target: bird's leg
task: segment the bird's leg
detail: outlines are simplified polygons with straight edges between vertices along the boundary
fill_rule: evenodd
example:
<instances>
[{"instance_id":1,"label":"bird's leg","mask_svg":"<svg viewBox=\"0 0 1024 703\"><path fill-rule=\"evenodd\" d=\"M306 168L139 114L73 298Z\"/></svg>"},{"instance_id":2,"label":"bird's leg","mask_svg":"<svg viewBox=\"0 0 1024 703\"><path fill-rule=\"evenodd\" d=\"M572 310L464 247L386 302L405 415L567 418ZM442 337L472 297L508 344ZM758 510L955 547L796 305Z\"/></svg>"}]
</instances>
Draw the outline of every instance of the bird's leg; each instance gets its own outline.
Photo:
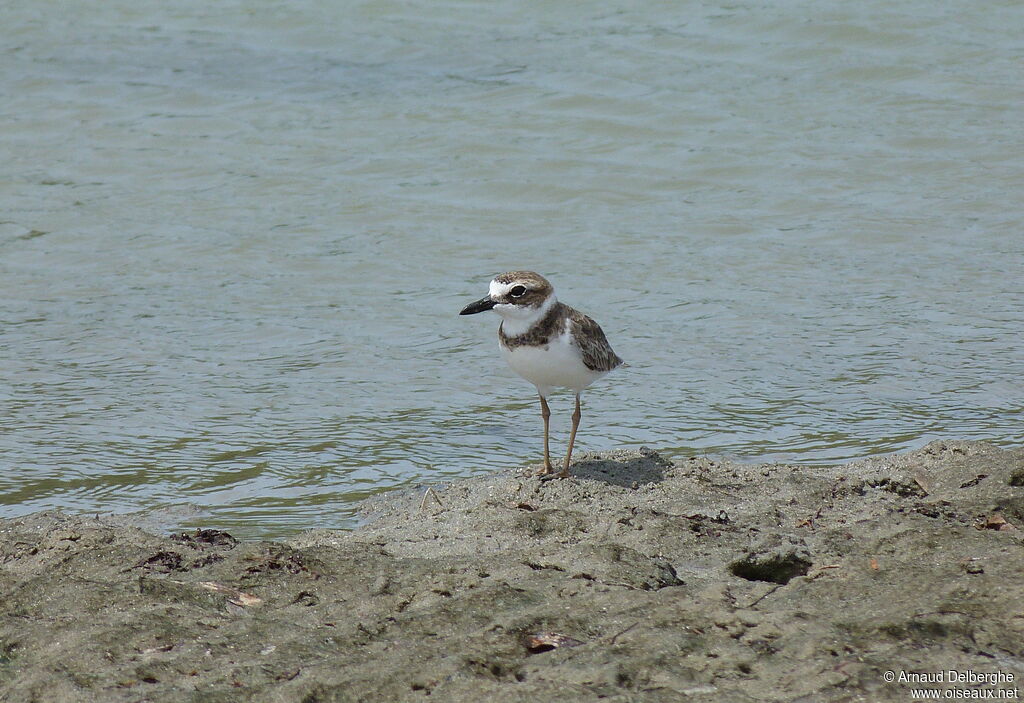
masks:
<instances>
[{"instance_id":1,"label":"bird's leg","mask_svg":"<svg viewBox=\"0 0 1024 703\"><path fill-rule=\"evenodd\" d=\"M539 395L541 407L541 412L544 425L544 468L539 472L541 475L553 473L553 468L550 460L549 449L549 425L550 411L546 399L543 395Z\"/></svg>"},{"instance_id":2,"label":"bird's leg","mask_svg":"<svg viewBox=\"0 0 1024 703\"><path fill-rule=\"evenodd\" d=\"M576 433L580 422L581 416L580 396L577 392L576 397L575 409L572 418L572 423L567 452L562 470L559 475L559 478L565 478L569 476L569 469Z\"/></svg>"}]
</instances>

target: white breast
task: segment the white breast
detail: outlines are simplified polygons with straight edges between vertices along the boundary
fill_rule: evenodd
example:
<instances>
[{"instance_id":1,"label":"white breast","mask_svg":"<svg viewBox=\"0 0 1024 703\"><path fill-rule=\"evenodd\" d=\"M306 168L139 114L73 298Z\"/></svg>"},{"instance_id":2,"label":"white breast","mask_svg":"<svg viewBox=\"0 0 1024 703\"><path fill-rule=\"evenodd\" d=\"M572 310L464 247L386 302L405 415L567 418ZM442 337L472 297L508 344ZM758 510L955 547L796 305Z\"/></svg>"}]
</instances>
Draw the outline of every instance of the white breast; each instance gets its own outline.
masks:
<instances>
[{"instance_id":1,"label":"white breast","mask_svg":"<svg viewBox=\"0 0 1024 703\"><path fill-rule=\"evenodd\" d=\"M507 363L518 374L536 386L540 395L547 396L552 387L563 387L572 389L578 392L606 374L588 369L583 362L579 349L571 343L571 335L564 329L560 334L550 340L549 344L539 347L522 345L509 350L499 343L500 350Z\"/></svg>"}]
</instances>

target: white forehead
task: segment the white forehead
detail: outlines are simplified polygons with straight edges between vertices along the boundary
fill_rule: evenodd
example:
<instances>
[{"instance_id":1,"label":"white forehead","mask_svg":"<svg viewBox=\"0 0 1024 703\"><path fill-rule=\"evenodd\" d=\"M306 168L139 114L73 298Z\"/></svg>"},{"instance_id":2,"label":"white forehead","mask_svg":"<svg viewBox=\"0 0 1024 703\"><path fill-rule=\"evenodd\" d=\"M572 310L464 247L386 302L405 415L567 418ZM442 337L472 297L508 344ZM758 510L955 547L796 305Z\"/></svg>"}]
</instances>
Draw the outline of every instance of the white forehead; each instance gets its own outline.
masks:
<instances>
[{"instance_id":1,"label":"white forehead","mask_svg":"<svg viewBox=\"0 0 1024 703\"><path fill-rule=\"evenodd\" d=\"M490 282L489 289L489 296L496 299L505 296L515 285L521 285L516 282L502 283L495 279Z\"/></svg>"}]
</instances>

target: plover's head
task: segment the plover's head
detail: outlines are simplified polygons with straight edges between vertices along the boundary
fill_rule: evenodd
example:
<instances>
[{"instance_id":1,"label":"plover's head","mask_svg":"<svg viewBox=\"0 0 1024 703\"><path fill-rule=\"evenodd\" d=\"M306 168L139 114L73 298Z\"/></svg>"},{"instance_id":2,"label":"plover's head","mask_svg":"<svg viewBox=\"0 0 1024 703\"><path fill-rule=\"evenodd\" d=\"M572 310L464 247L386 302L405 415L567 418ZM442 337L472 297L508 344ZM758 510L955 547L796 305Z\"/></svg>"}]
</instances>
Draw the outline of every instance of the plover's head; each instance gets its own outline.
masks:
<instances>
[{"instance_id":1,"label":"plover's head","mask_svg":"<svg viewBox=\"0 0 1024 703\"><path fill-rule=\"evenodd\" d=\"M532 271L514 271L497 275L490 283L489 294L482 299L468 305L461 311L460 315L474 314L492 309L506 320L513 321L522 321L531 320L543 315L555 301L553 286L542 276Z\"/></svg>"}]
</instances>

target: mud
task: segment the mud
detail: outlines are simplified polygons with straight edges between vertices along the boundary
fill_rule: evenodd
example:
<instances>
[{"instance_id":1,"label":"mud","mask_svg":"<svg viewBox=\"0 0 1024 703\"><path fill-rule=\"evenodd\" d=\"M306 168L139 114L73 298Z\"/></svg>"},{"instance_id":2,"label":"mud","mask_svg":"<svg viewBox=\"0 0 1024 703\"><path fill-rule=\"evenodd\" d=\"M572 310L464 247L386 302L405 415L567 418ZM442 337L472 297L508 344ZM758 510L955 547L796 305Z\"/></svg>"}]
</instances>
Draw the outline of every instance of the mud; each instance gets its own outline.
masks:
<instances>
[{"instance_id":1,"label":"mud","mask_svg":"<svg viewBox=\"0 0 1024 703\"><path fill-rule=\"evenodd\" d=\"M1000 672L1002 683L938 683L931 687L1003 691L1024 690L1024 452L969 442L936 442L916 452L825 468L740 464L699 457L673 463L648 450L582 455L568 481L543 481L517 470L381 497L365 503L366 525L354 532L313 531L288 542L241 543L214 529L160 537L109 518L72 517L48 513L0 522L0 701L90 702L149 701L539 701L909 701L913 683L884 681L885 672Z\"/></svg>"}]
</instances>

